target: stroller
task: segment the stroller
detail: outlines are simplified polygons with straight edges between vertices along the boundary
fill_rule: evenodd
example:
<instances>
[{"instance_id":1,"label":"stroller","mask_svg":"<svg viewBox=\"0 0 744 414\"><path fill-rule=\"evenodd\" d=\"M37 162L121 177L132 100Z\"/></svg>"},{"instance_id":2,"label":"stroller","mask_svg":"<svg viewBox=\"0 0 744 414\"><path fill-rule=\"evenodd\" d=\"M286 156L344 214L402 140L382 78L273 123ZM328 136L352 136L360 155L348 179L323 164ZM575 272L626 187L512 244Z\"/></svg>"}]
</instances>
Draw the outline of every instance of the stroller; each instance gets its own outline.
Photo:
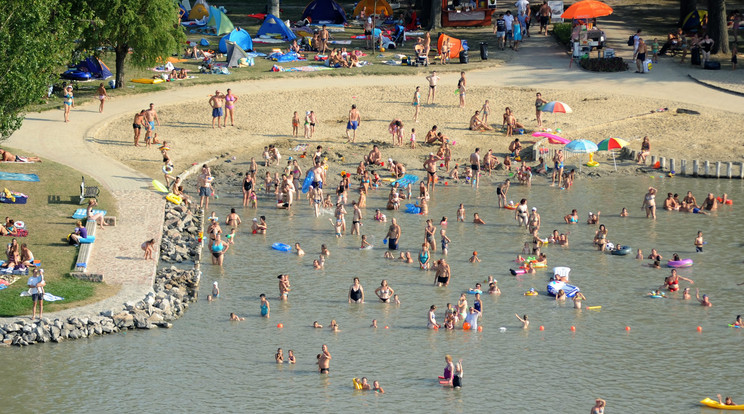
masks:
<instances>
[{"instance_id":1,"label":"stroller","mask_svg":"<svg viewBox=\"0 0 744 414\"><path fill-rule=\"evenodd\" d=\"M403 46L406 39L405 38L405 30L404 26L400 25L396 25L395 28L395 32L394 32L391 37L391 41L395 43L396 47L401 47Z\"/></svg>"}]
</instances>

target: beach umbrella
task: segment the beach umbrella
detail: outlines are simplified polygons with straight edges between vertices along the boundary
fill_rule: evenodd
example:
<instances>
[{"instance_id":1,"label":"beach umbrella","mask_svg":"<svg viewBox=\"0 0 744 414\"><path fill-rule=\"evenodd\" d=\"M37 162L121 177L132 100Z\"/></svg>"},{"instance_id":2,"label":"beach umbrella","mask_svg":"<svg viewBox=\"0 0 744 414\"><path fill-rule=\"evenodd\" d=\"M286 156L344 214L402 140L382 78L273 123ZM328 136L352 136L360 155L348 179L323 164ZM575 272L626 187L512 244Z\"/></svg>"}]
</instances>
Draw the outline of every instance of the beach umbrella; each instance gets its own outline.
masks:
<instances>
[{"instance_id":1,"label":"beach umbrella","mask_svg":"<svg viewBox=\"0 0 744 414\"><path fill-rule=\"evenodd\" d=\"M536 132L532 134L533 137L537 137L548 138L549 143L554 144L563 145L567 144L572 141L554 134L552 134L545 132Z\"/></svg>"},{"instance_id":2,"label":"beach umbrella","mask_svg":"<svg viewBox=\"0 0 744 414\"><path fill-rule=\"evenodd\" d=\"M575 3L565 10L565 12L560 16L565 19L587 19L605 16L612 14L613 10L610 6L600 1L594 0L583 0Z\"/></svg>"},{"instance_id":3,"label":"beach umbrella","mask_svg":"<svg viewBox=\"0 0 744 414\"><path fill-rule=\"evenodd\" d=\"M580 140L575 140L565 145L564 149L568 152L575 153L590 153L598 151L598 145L591 141L583 139L578 139ZM580 165L580 172L581 170L581 162Z\"/></svg>"},{"instance_id":4,"label":"beach umbrella","mask_svg":"<svg viewBox=\"0 0 744 414\"><path fill-rule=\"evenodd\" d=\"M572 109L566 104L562 102L558 101L552 101L543 105L540 109L542 112L559 113L573 113ZM555 130L556 123L555 114L554 117L554 128Z\"/></svg>"},{"instance_id":5,"label":"beach umbrella","mask_svg":"<svg viewBox=\"0 0 744 414\"><path fill-rule=\"evenodd\" d=\"M618 138L611 138L613 137L600 141L597 145L599 151L609 151L612 153L615 170L617 171L617 169L614 150L623 148L629 144L628 142L622 139Z\"/></svg>"}]
</instances>

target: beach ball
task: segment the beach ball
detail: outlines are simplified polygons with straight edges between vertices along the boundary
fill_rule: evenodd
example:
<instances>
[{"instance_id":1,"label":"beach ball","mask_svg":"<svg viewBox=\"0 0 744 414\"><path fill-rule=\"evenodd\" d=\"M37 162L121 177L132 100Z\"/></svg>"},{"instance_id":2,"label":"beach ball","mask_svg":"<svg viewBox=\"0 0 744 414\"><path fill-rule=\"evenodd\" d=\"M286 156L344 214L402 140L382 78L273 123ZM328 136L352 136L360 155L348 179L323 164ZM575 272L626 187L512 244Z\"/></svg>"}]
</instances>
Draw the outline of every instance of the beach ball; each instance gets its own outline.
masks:
<instances>
[{"instance_id":1,"label":"beach ball","mask_svg":"<svg viewBox=\"0 0 744 414\"><path fill-rule=\"evenodd\" d=\"M385 48L384 47L380 47L380 52L385 52Z\"/></svg>"},{"instance_id":2,"label":"beach ball","mask_svg":"<svg viewBox=\"0 0 744 414\"><path fill-rule=\"evenodd\" d=\"M471 329L471 324L467 322L464 322L463 325L463 330L467 331Z\"/></svg>"},{"instance_id":3,"label":"beach ball","mask_svg":"<svg viewBox=\"0 0 744 414\"><path fill-rule=\"evenodd\" d=\"M563 130L559 128L557 129L556 130L557 133L561 133L562 131Z\"/></svg>"}]
</instances>

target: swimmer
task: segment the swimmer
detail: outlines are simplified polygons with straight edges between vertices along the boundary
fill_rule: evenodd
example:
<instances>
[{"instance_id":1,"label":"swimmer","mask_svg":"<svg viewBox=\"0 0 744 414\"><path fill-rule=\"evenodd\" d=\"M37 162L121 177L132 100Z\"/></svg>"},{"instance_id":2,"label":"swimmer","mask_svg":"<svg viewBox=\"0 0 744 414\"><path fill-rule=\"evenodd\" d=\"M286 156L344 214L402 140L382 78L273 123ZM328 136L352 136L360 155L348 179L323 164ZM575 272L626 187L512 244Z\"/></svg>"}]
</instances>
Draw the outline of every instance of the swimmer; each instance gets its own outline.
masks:
<instances>
[{"instance_id":1,"label":"swimmer","mask_svg":"<svg viewBox=\"0 0 744 414\"><path fill-rule=\"evenodd\" d=\"M330 328L332 332L338 332L340 331L339 326L335 319L331 321L329 327Z\"/></svg>"},{"instance_id":2,"label":"swimmer","mask_svg":"<svg viewBox=\"0 0 744 414\"><path fill-rule=\"evenodd\" d=\"M597 224L599 220L599 215L602 214L598 211L595 215L591 212L590 211L588 216L587 223L587 224L594 225L592 224Z\"/></svg>"},{"instance_id":3,"label":"swimmer","mask_svg":"<svg viewBox=\"0 0 744 414\"><path fill-rule=\"evenodd\" d=\"M269 318L270 316L270 304L266 297L267 296L263 293L261 294L260 295L260 314L262 317Z\"/></svg>"},{"instance_id":4,"label":"swimmer","mask_svg":"<svg viewBox=\"0 0 744 414\"><path fill-rule=\"evenodd\" d=\"M649 293L648 292L648 296L661 296L662 298L666 298L666 296L664 293L657 289L658 290L653 291Z\"/></svg>"},{"instance_id":5,"label":"swimmer","mask_svg":"<svg viewBox=\"0 0 744 414\"><path fill-rule=\"evenodd\" d=\"M582 301L587 299L586 298L581 292L577 292L573 298L574 308L580 310L582 307Z\"/></svg>"},{"instance_id":6,"label":"swimmer","mask_svg":"<svg viewBox=\"0 0 744 414\"><path fill-rule=\"evenodd\" d=\"M737 405L732 401L732 397L728 396L722 402L722 399L721 394L717 394L717 396L719 404L724 405L730 406Z\"/></svg>"},{"instance_id":7,"label":"swimmer","mask_svg":"<svg viewBox=\"0 0 744 414\"><path fill-rule=\"evenodd\" d=\"M379 383L379 381L374 381L372 390L378 393L383 394L384 394L384 390L381 387Z\"/></svg>"},{"instance_id":8,"label":"swimmer","mask_svg":"<svg viewBox=\"0 0 744 414\"><path fill-rule=\"evenodd\" d=\"M635 259L639 260L643 260L644 259L643 254L641 249L637 249L637 253Z\"/></svg>"},{"instance_id":9,"label":"swimmer","mask_svg":"<svg viewBox=\"0 0 744 414\"><path fill-rule=\"evenodd\" d=\"M393 288L388 285L387 280L383 279L379 287L375 290L375 294L376 294L382 303L389 303L390 299L395 292Z\"/></svg>"},{"instance_id":10,"label":"swimmer","mask_svg":"<svg viewBox=\"0 0 744 414\"><path fill-rule=\"evenodd\" d=\"M671 292L675 292L679 290L679 281L682 280L689 282L690 284L694 284L693 280L678 275L677 270L672 268L670 276L665 277L664 284L659 287L660 290L665 288Z\"/></svg>"},{"instance_id":11,"label":"swimmer","mask_svg":"<svg viewBox=\"0 0 744 414\"><path fill-rule=\"evenodd\" d=\"M321 325L316 321L314 321L312 327L318 329L320 329L324 327Z\"/></svg>"},{"instance_id":12,"label":"swimmer","mask_svg":"<svg viewBox=\"0 0 744 414\"><path fill-rule=\"evenodd\" d=\"M441 326L436 323L436 314L435 316L436 305L431 305L429 310L428 313L428 317L427 328L430 329L437 329Z\"/></svg>"},{"instance_id":13,"label":"swimmer","mask_svg":"<svg viewBox=\"0 0 744 414\"><path fill-rule=\"evenodd\" d=\"M414 262L414 261L410 252L406 252L406 263L410 264Z\"/></svg>"},{"instance_id":14,"label":"swimmer","mask_svg":"<svg viewBox=\"0 0 744 414\"><path fill-rule=\"evenodd\" d=\"M742 316L741 315L737 315L735 322L731 325L739 327L744 327L744 320L742 320Z\"/></svg>"},{"instance_id":15,"label":"swimmer","mask_svg":"<svg viewBox=\"0 0 744 414\"><path fill-rule=\"evenodd\" d=\"M289 364L295 364L296 362L295 356L294 355L293 350L288 350L288 360Z\"/></svg>"},{"instance_id":16,"label":"swimmer","mask_svg":"<svg viewBox=\"0 0 744 414\"><path fill-rule=\"evenodd\" d=\"M359 277L354 277L353 282L349 289L348 296L348 303L364 303L364 292L363 288L360 283Z\"/></svg>"},{"instance_id":17,"label":"swimmer","mask_svg":"<svg viewBox=\"0 0 744 414\"><path fill-rule=\"evenodd\" d=\"M462 203L459 206L459 207L456 214L458 223L459 222L464 222L465 213L465 209Z\"/></svg>"},{"instance_id":18,"label":"swimmer","mask_svg":"<svg viewBox=\"0 0 744 414\"><path fill-rule=\"evenodd\" d=\"M500 289L498 287L496 281L489 283L489 288L488 293L491 294L500 295L501 293Z\"/></svg>"},{"instance_id":19,"label":"swimmer","mask_svg":"<svg viewBox=\"0 0 744 414\"><path fill-rule=\"evenodd\" d=\"M230 313L229 320L232 321L243 321L246 319L244 318L239 317L234 313Z\"/></svg>"},{"instance_id":20,"label":"swimmer","mask_svg":"<svg viewBox=\"0 0 744 414\"><path fill-rule=\"evenodd\" d=\"M578 214L576 209L573 209L571 213L568 215L564 216L564 220L566 224L578 223Z\"/></svg>"},{"instance_id":21,"label":"swimmer","mask_svg":"<svg viewBox=\"0 0 744 414\"><path fill-rule=\"evenodd\" d=\"M276 363L281 364L284 362L284 357L282 348L278 348L277 353L276 351L275 357Z\"/></svg>"},{"instance_id":22,"label":"swimmer","mask_svg":"<svg viewBox=\"0 0 744 414\"><path fill-rule=\"evenodd\" d=\"M386 259L394 260L395 258L391 251L387 250L384 254L383 257Z\"/></svg>"},{"instance_id":23,"label":"swimmer","mask_svg":"<svg viewBox=\"0 0 744 414\"><path fill-rule=\"evenodd\" d=\"M446 235L446 230L441 228L440 232L441 240L442 254L447 256L448 252L448 245L449 245L451 241Z\"/></svg>"},{"instance_id":24,"label":"swimmer","mask_svg":"<svg viewBox=\"0 0 744 414\"><path fill-rule=\"evenodd\" d=\"M377 325L377 321L378 320L374 319L373 318L372 323L370 326L371 328L375 328L379 327Z\"/></svg>"},{"instance_id":25,"label":"swimmer","mask_svg":"<svg viewBox=\"0 0 744 414\"><path fill-rule=\"evenodd\" d=\"M697 231L697 236L694 241L695 249L696 247L696 252L703 252L703 245L705 244L702 231Z\"/></svg>"},{"instance_id":26,"label":"swimmer","mask_svg":"<svg viewBox=\"0 0 744 414\"><path fill-rule=\"evenodd\" d=\"M304 256L305 254L304 250L300 247L300 243L298 242L296 242L294 247L295 247L297 255L300 256Z\"/></svg>"},{"instance_id":27,"label":"swimmer","mask_svg":"<svg viewBox=\"0 0 744 414\"><path fill-rule=\"evenodd\" d=\"M655 260L659 261L663 259L661 255L658 253L657 249L653 248L650 254L647 258L651 260Z\"/></svg>"},{"instance_id":28,"label":"swimmer","mask_svg":"<svg viewBox=\"0 0 744 414\"><path fill-rule=\"evenodd\" d=\"M700 303L702 306L707 307L712 307L713 305L710 301L707 294L703 294L702 299L699 294L699 290L700 289L696 288L696 298Z\"/></svg>"},{"instance_id":29,"label":"swimmer","mask_svg":"<svg viewBox=\"0 0 744 414\"><path fill-rule=\"evenodd\" d=\"M620 214L620 217L628 217L629 215L628 210L624 207L623 207Z\"/></svg>"},{"instance_id":30,"label":"swimmer","mask_svg":"<svg viewBox=\"0 0 744 414\"><path fill-rule=\"evenodd\" d=\"M361 238L361 244L360 249L364 249L368 247L372 247L372 246L367 240L367 239L366 235L362 235Z\"/></svg>"},{"instance_id":31,"label":"swimmer","mask_svg":"<svg viewBox=\"0 0 744 414\"><path fill-rule=\"evenodd\" d=\"M398 305L402 304L401 303L397 294L394 294L391 303Z\"/></svg>"},{"instance_id":32,"label":"swimmer","mask_svg":"<svg viewBox=\"0 0 744 414\"><path fill-rule=\"evenodd\" d=\"M470 263L477 263L481 262L480 257L479 259L477 255L478 255L477 251L474 251L473 254L469 260Z\"/></svg>"},{"instance_id":33,"label":"swimmer","mask_svg":"<svg viewBox=\"0 0 744 414\"><path fill-rule=\"evenodd\" d=\"M691 288L687 287L683 290L683 300L687 300L691 299L690 289Z\"/></svg>"},{"instance_id":34,"label":"swimmer","mask_svg":"<svg viewBox=\"0 0 744 414\"><path fill-rule=\"evenodd\" d=\"M216 280L213 284L212 291L212 295L211 295L214 299L219 298L220 292L217 281Z\"/></svg>"},{"instance_id":35,"label":"swimmer","mask_svg":"<svg viewBox=\"0 0 744 414\"><path fill-rule=\"evenodd\" d=\"M324 265L324 262L319 261L318 259L314 259L313 262L313 266L314 270L319 270L323 269Z\"/></svg>"},{"instance_id":36,"label":"swimmer","mask_svg":"<svg viewBox=\"0 0 744 414\"><path fill-rule=\"evenodd\" d=\"M475 224L486 224L485 221L484 221L480 218L478 213L474 213L474 217L473 222Z\"/></svg>"},{"instance_id":37,"label":"swimmer","mask_svg":"<svg viewBox=\"0 0 744 414\"><path fill-rule=\"evenodd\" d=\"M328 257L330 256L330 252L324 243L323 245L322 243L321 248L321 253L319 253L323 256Z\"/></svg>"},{"instance_id":38,"label":"swimmer","mask_svg":"<svg viewBox=\"0 0 744 414\"><path fill-rule=\"evenodd\" d=\"M289 275L282 274L277 277L279 280L278 284L279 288L279 300L288 300L288 294L290 290Z\"/></svg>"},{"instance_id":39,"label":"swimmer","mask_svg":"<svg viewBox=\"0 0 744 414\"><path fill-rule=\"evenodd\" d=\"M380 222L386 222L386 216L378 209L377 208L374 216L374 220Z\"/></svg>"},{"instance_id":40,"label":"swimmer","mask_svg":"<svg viewBox=\"0 0 744 414\"><path fill-rule=\"evenodd\" d=\"M517 314L515 314L516 318L522 323L522 329L526 330L529 328L530 320L529 322L528 317L526 314L521 317Z\"/></svg>"},{"instance_id":41,"label":"swimmer","mask_svg":"<svg viewBox=\"0 0 744 414\"><path fill-rule=\"evenodd\" d=\"M242 222L239 216L236 212L235 208L231 208L231 212L226 218L225 224L228 226L232 226L235 227L239 226Z\"/></svg>"},{"instance_id":42,"label":"swimmer","mask_svg":"<svg viewBox=\"0 0 744 414\"><path fill-rule=\"evenodd\" d=\"M604 410L606 406L606 404L605 400L599 398L595 400L595 405L591 410L590 414L604 414Z\"/></svg>"}]
</instances>

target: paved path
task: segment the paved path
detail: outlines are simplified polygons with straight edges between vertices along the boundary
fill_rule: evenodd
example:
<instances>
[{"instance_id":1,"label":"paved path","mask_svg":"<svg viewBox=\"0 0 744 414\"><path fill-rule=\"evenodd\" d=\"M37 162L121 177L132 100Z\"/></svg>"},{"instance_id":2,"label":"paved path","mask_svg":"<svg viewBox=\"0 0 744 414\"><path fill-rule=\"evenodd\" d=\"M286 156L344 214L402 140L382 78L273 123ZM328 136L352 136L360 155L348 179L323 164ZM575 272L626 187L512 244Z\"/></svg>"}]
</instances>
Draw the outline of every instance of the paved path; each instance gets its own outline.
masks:
<instances>
[{"instance_id":1,"label":"paved path","mask_svg":"<svg viewBox=\"0 0 744 414\"><path fill-rule=\"evenodd\" d=\"M59 315L94 313L129 300L139 300L151 289L156 263L141 260L140 242L159 236L162 223L163 199L148 189L150 178L115 160L109 158L97 151L93 137L110 122L122 116L131 116L152 101L158 106L201 100L206 96L215 90L214 84L190 87L175 87L163 92L114 98L107 103L103 114L99 113L95 102L73 109L68 124L63 123L62 110L28 114L21 128L7 141L8 145L75 168L93 177L114 193L119 212L118 227L103 230L94 250L91 270L104 269L105 281L123 286L117 295L104 301L75 310L63 311ZM604 90L616 93L671 100L718 109L744 113L740 97L707 88L688 79L687 73L696 69L676 64L665 58L648 74L637 74L632 70L622 73L593 73L569 66L569 58L562 47L555 44L551 37L534 36L529 38L512 61L500 67L468 72L469 83L474 86L509 86L580 90L594 93ZM423 83L423 75L411 76L306 77L241 82L230 86L241 90L241 94L250 95L276 90L293 90L345 86L414 85ZM442 84L455 85L458 73L443 74ZM620 46L615 53L628 59L632 49ZM619 30L607 30L610 37L622 40L623 32Z\"/></svg>"}]
</instances>

